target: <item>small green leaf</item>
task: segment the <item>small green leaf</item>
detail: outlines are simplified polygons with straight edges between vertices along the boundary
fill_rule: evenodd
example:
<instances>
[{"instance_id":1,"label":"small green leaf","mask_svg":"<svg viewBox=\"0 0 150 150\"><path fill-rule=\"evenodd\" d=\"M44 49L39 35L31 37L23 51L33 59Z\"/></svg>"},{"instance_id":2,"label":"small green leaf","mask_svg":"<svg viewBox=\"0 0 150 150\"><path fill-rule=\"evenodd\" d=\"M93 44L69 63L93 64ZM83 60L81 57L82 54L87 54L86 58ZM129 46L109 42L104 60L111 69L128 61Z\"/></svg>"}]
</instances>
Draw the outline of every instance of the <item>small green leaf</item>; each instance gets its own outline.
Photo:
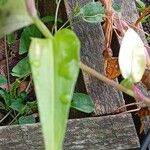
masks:
<instances>
[{"instance_id":1,"label":"small green leaf","mask_svg":"<svg viewBox=\"0 0 150 150\"><path fill-rule=\"evenodd\" d=\"M31 26L25 28L22 33L21 35L19 49L19 54L23 54L27 52L28 52L29 46L30 46L31 38L32 37L40 37L38 38L42 37L42 35L40 31L39 31L35 25L31 25Z\"/></svg>"},{"instance_id":2,"label":"small green leaf","mask_svg":"<svg viewBox=\"0 0 150 150\"><path fill-rule=\"evenodd\" d=\"M0 101L0 108L1 110L5 110L6 109L4 104Z\"/></svg>"},{"instance_id":3,"label":"small green leaf","mask_svg":"<svg viewBox=\"0 0 150 150\"><path fill-rule=\"evenodd\" d=\"M8 106L9 108L10 102L10 96L6 90L2 89L0 89L0 97L2 97L4 99L6 107Z\"/></svg>"},{"instance_id":4,"label":"small green leaf","mask_svg":"<svg viewBox=\"0 0 150 150\"><path fill-rule=\"evenodd\" d=\"M7 81L5 77L0 74L0 85L2 85L6 83L7 83Z\"/></svg>"},{"instance_id":5,"label":"small green leaf","mask_svg":"<svg viewBox=\"0 0 150 150\"><path fill-rule=\"evenodd\" d=\"M10 0L5 0L5 2L1 2L2 0L0 2L0 38L7 34L11 33L16 30L33 23L33 22L28 13L26 7L25 0L14 0L16 1Z\"/></svg>"},{"instance_id":6,"label":"small green leaf","mask_svg":"<svg viewBox=\"0 0 150 150\"><path fill-rule=\"evenodd\" d=\"M10 108L12 108L14 110L18 111L19 113L23 113L24 111L25 104L24 106L23 101L23 100L19 98L18 98L14 100L11 100L12 104L11 102Z\"/></svg>"},{"instance_id":7,"label":"small green leaf","mask_svg":"<svg viewBox=\"0 0 150 150\"><path fill-rule=\"evenodd\" d=\"M149 41L150 41L150 34L149 34L146 39Z\"/></svg>"},{"instance_id":8,"label":"small green leaf","mask_svg":"<svg viewBox=\"0 0 150 150\"><path fill-rule=\"evenodd\" d=\"M12 70L12 73L10 73L14 76L22 78L23 77L27 76L31 73L30 66L29 62L28 57L26 57L20 61Z\"/></svg>"},{"instance_id":9,"label":"small green leaf","mask_svg":"<svg viewBox=\"0 0 150 150\"><path fill-rule=\"evenodd\" d=\"M38 101L35 101L31 102L27 102L26 105L25 109L25 113L28 114L34 113L38 111L37 102Z\"/></svg>"},{"instance_id":10,"label":"small green leaf","mask_svg":"<svg viewBox=\"0 0 150 150\"><path fill-rule=\"evenodd\" d=\"M72 100L71 107L83 112L88 113L92 113L94 110L94 104L90 96L87 95L82 93L74 93L73 96Z\"/></svg>"},{"instance_id":11,"label":"small green leaf","mask_svg":"<svg viewBox=\"0 0 150 150\"><path fill-rule=\"evenodd\" d=\"M139 0L136 0L136 2L137 6L141 13L142 12L144 11L146 7L143 1Z\"/></svg>"},{"instance_id":12,"label":"small green leaf","mask_svg":"<svg viewBox=\"0 0 150 150\"><path fill-rule=\"evenodd\" d=\"M17 98L17 90L21 82L19 79L16 79L15 82L14 81L11 85L10 94L11 98L15 98L13 99Z\"/></svg>"},{"instance_id":13,"label":"small green leaf","mask_svg":"<svg viewBox=\"0 0 150 150\"><path fill-rule=\"evenodd\" d=\"M19 121L20 126L21 125L24 124L31 124L36 123L36 122L35 118L31 115L27 116L21 116L18 121Z\"/></svg>"},{"instance_id":14,"label":"small green leaf","mask_svg":"<svg viewBox=\"0 0 150 150\"><path fill-rule=\"evenodd\" d=\"M135 83L140 81L144 73L146 65L146 57L144 44L140 37L139 36L133 29L129 28L126 32L123 38L120 49L119 56L119 64L122 75L125 79L129 79L129 78Z\"/></svg>"},{"instance_id":15,"label":"small green leaf","mask_svg":"<svg viewBox=\"0 0 150 150\"><path fill-rule=\"evenodd\" d=\"M41 21L44 23L54 22L55 21L55 17L53 16L46 16L42 18L41 17ZM63 22L62 19L58 18L57 21L57 22L62 23Z\"/></svg>"},{"instance_id":16,"label":"small green leaf","mask_svg":"<svg viewBox=\"0 0 150 150\"><path fill-rule=\"evenodd\" d=\"M0 97L3 97L1 98L6 99L6 93L7 93L4 89L0 89Z\"/></svg>"},{"instance_id":17,"label":"small green leaf","mask_svg":"<svg viewBox=\"0 0 150 150\"><path fill-rule=\"evenodd\" d=\"M81 13L83 16L82 15L83 20L87 21L85 22L95 23L99 23L103 21L103 17L105 12L104 13L104 8L100 2L89 2L89 3L82 7L81 9Z\"/></svg>"},{"instance_id":18,"label":"small green leaf","mask_svg":"<svg viewBox=\"0 0 150 150\"><path fill-rule=\"evenodd\" d=\"M8 34L7 37L7 43L9 47L15 42L15 37L14 33L10 33L12 34Z\"/></svg>"}]
</instances>

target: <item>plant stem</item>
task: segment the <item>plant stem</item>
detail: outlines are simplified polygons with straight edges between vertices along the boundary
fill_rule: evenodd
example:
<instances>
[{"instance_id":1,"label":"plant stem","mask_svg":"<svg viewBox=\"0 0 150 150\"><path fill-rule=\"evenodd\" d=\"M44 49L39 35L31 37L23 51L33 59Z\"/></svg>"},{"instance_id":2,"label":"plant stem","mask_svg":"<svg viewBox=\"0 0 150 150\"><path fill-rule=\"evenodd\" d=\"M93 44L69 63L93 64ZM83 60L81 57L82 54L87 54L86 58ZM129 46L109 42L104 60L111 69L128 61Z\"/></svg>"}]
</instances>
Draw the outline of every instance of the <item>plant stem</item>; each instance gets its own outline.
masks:
<instances>
[{"instance_id":1,"label":"plant stem","mask_svg":"<svg viewBox=\"0 0 150 150\"><path fill-rule=\"evenodd\" d=\"M22 113L18 113L8 125L11 125L16 119L17 121L17 117Z\"/></svg>"},{"instance_id":2,"label":"plant stem","mask_svg":"<svg viewBox=\"0 0 150 150\"><path fill-rule=\"evenodd\" d=\"M136 28L137 27L144 17L145 17L150 14L150 6L148 6L144 11L140 17L139 17L135 23Z\"/></svg>"},{"instance_id":3,"label":"plant stem","mask_svg":"<svg viewBox=\"0 0 150 150\"><path fill-rule=\"evenodd\" d=\"M69 22L69 20L68 20L59 28L58 32L59 31L66 26Z\"/></svg>"},{"instance_id":4,"label":"plant stem","mask_svg":"<svg viewBox=\"0 0 150 150\"><path fill-rule=\"evenodd\" d=\"M87 66L81 62L80 63L80 68L84 71L91 75L99 80L100 80L108 84L109 85L110 85L119 90L131 96L132 97L136 98L136 96L132 90L128 89L112 80L109 79L100 73L91 68ZM142 99L139 100L143 101L150 109L150 99L144 96L143 95Z\"/></svg>"},{"instance_id":5,"label":"plant stem","mask_svg":"<svg viewBox=\"0 0 150 150\"><path fill-rule=\"evenodd\" d=\"M53 38L53 37L49 30L43 22L37 17L33 17L32 20L33 18L34 23L36 26L46 38Z\"/></svg>"},{"instance_id":6,"label":"plant stem","mask_svg":"<svg viewBox=\"0 0 150 150\"><path fill-rule=\"evenodd\" d=\"M29 90L32 83L32 77L30 77L30 80L25 90L25 91L27 94Z\"/></svg>"},{"instance_id":7,"label":"plant stem","mask_svg":"<svg viewBox=\"0 0 150 150\"><path fill-rule=\"evenodd\" d=\"M109 85L110 85L119 90L122 91L127 94L133 97L134 97L134 94L132 90L128 89L112 80L111 80L100 73L91 68L87 66L81 62L80 63L80 68L84 71L98 79L108 84Z\"/></svg>"},{"instance_id":8,"label":"plant stem","mask_svg":"<svg viewBox=\"0 0 150 150\"><path fill-rule=\"evenodd\" d=\"M11 110L0 120L0 124L11 114L12 110Z\"/></svg>"},{"instance_id":9,"label":"plant stem","mask_svg":"<svg viewBox=\"0 0 150 150\"><path fill-rule=\"evenodd\" d=\"M7 79L8 91L10 91L10 78L9 65L8 51L7 48L7 40L5 35L4 39L4 43L5 47L4 45L5 49L5 53L6 61L6 65Z\"/></svg>"},{"instance_id":10,"label":"plant stem","mask_svg":"<svg viewBox=\"0 0 150 150\"><path fill-rule=\"evenodd\" d=\"M55 14L55 24L54 22L55 28L55 34L57 31L57 23L58 13L61 1L62 0L60 0L57 2L57 6Z\"/></svg>"}]
</instances>

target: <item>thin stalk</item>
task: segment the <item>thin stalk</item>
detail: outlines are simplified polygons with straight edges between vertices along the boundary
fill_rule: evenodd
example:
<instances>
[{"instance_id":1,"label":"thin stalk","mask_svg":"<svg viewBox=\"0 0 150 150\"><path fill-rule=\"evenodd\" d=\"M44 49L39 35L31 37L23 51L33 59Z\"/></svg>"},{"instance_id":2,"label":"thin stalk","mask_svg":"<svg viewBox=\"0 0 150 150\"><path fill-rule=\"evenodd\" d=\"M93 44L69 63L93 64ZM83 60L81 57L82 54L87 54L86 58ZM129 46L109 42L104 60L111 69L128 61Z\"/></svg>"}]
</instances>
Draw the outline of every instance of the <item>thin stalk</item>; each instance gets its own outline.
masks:
<instances>
[{"instance_id":1,"label":"thin stalk","mask_svg":"<svg viewBox=\"0 0 150 150\"><path fill-rule=\"evenodd\" d=\"M55 21L54 26L55 24L55 34L57 31L57 22L59 9L61 1L62 0L59 0L57 4L57 6L55 14Z\"/></svg>"},{"instance_id":2,"label":"thin stalk","mask_svg":"<svg viewBox=\"0 0 150 150\"><path fill-rule=\"evenodd\" d=\"M12 110L11 110L0 120L0 124L11 114Z\"/></svg>"},{"instance_id":3,"label":"thin stalk","mask_svg":"<svg viewBox=\"0 0 150 150\"><path fill-rule=\"evenodd\" d=\"M53 38L53 37L49 30L43 22L37 17L33 17L32 20L33 18L34 23L36 26L46 38Z\"/></svg>"},{"instance_id":4,"label":"thin stalk","mask_svg":"<svg viewBox=\"0 0 150 150\"><path fill-rule=\"evenodd\" d=\"M11 125L16 119L17 121L18 116L22 113L18 113L8 125Z\"/></svg>"},{"instance_id":5,"label":"thin stalk","mask_svg":"<svg viewBox=\"0 0 150 150\"><path fill-rule=\"evenodd\" d=\"M148 6L144 11L140 17L139 17L135 23L136 28L142 20L144 18L148 15L150 14L150 6Z\"/></svg>"},{"instance_id":6,"label":"thin stalk","mask_svg":"<svg viewBox=\"0 0 150 150\"><path fill-rule=\"evenodd\" d=\"M109 79L100 73L91 68L87 66L81 62L80 63L80 68L84 71L91 75L99 80L100 80L106 83L107 84L112 86L120 91L121 91L131 96L132 97L136 98L136 96L132 90L128 89L112 80ZM147 97L145 97L144 94L140 100L143 101L150 109L150 99Z\"/></svg>"},{"instance_id":7,"label":"thin stalk","mask_svg":"<svg viewBox=\"0 0 150 150\"><path fill-rule=\"evenodd\" d=\"M68 20L59 28L58 32L59 31L66 26L69 22L69 20Z\"/></svg>"},{"instance_id":8,"label":"thin stalk","mask_svg":"<svg viewBox=\"0 0 150 150\"><path fill-rule=\"evenodd\" d=\"M30 78L30 80L25 90L25 91L27 94L29 90L32 83L32 78Z\"/></svg>"},{"instance_id":9,"label":"thin stalk","mask_svg":"<svg viewBox=\"0 0 150 150\"><path fill-rule=\"evenodd\" d=\"M122 91L127 94L133 97L134 97L134 94L132 90L128 89L112 80L111 80L100 73L91 68L87 66L81 62L80 63L80 68L84 71L96 78L108 84L109 85L110 85L119 90Z\"/></svg>"},{"instance_id":10,"label":"thin stalk","mask_svg":"<svg viewBox=\"0 0 150 150\"><path fill-rule=\"evenodd\" d=\"M7 47L7 40L5 35L4 40L5 53L6 59L6 65L7 79L8 91L10 91L10 77L9 64L8 50Z\"/></svg>"},{"instance_id":11,"label":"thin stalk","mask_svg":"<svg viewBox=\"0 0 150 150\"><path fill-rule=\"evenodd\" d=\"M128 20L120 18L118 19L119 18L114 17L114 19L118 21L119 19L123 21L126 22L129 27L132 27L140 31L141 32L146 33L144 34L148 35L150 34L146 32L140 28L129 22Z\"/></svg>"},{"instance_id":12,"label":"thin stalk","mask_svg":"<svg viewBox=\"0 0 150 150\"><path fill-rule=\"evenodd\" d=\"M139 108L134 109L134 111L138 109L138 110L141 109L140 105L144 103L140 102L135 102L133 103L132 103L121 106L114 111L114 113L120 112L120 110L122 110L126 108L127 110L127 107L136 106ZM128 110L131 111L133 110ZM126 110L125 112L127 112Z\"/></svg>"}]
</instances>

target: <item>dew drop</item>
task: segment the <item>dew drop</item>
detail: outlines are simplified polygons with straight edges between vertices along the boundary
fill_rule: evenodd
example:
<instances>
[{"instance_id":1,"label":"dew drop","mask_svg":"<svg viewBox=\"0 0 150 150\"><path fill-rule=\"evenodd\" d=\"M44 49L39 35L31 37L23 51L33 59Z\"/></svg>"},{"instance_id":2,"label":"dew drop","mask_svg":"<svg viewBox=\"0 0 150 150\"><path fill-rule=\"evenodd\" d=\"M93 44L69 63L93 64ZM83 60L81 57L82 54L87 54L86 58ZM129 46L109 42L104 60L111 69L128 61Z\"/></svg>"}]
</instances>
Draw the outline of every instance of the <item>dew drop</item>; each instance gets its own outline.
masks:
<instances>
[{"instance_id":1,"label":"dew drop","mask_svg":"<svg viewBox=\"0 0 150 150\"><path fill-rule=\"evenodd\" d=\"M61 96L60 99L62 103L66 104L70 102L70 98L69 94L65 94Z\"/></svg>"},{"instance_id":2,"label":"dew drop","mask_svg":"<svg viewBox=\"0 0 150 150\"><path fill-rule=\"evenodd\" d=\"M58 74L64 78L68 80L72 79L73 73L74 72L73 69L74 66L71 65L73 65L70 61L69 63L63 62L62 64L61 62L59 69Z\"/></svg>"},{"instance_id":3,"label":"dew drop","mask_svg":"<svg viewBox=\"0 0 150 150\"><path fill-rule=\"evenodd\" d=\"M40 63L39 60L33 60L31 61L31 65L33 65L35 67L39 68L40 67Z\"/></svg>"}]
</instances>

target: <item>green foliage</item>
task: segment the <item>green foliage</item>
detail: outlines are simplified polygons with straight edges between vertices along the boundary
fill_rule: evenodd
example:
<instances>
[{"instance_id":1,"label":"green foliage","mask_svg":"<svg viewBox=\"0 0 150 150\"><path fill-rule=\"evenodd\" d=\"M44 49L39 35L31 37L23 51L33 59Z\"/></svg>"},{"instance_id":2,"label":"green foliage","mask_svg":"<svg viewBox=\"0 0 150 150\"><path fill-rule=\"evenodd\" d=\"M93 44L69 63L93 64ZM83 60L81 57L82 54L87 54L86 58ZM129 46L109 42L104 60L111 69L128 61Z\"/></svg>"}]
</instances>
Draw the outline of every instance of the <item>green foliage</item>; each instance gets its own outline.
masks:
<instances>
[{"instance_id":1,"label":"green foliage","mask_svg":"<svg viewBox=\"0 0 150 150\"><path fill-rule=\"evenodd\" d=\"M12 75L20 78L28 76L31 72L30 67L30 66L29 62L28 57L23 58L20 62L19 60L19 64L18 62L17 64L12 70L12 74L11 72Z\"/></svg>"},{"instance_id":2,"label":"green foliage","mask_svg":"<svg viewBox=\"0 0 150 150\"><path fill-rule=\"evenodd\" d=\"M143 1L141 0L136 0L136 3L140 12L143 12L144 11L146 7Z\"/></svg>"},{"instance_id":3,"label":"green foliage","mask_svg":"<svg viewBox=\"0 0 150 150\"><path fill-rule=\"evenodd\" d=\"M1 22L0 23L0 37L1 37L25 26L35 23L36 27L33 25L24 29L21 35L19 51L20 55L26 53L29 47L30 43L30 37L40 37L38 38L33 38L30 48L29 54L36 94L38 101L39 110L43 133L45 141L45 145L47 150L53 149L58 150L62 148L68 116L70 106L74 88L76 80L78 75L79 69L79 55L80 43L76 35L72 31L65 29L59 32L53 37L44 24L40 21L36 15L36 10L31 8L30 7L30 0L25 5L25 0L7 0L0 3L0 9L2 13L0 15ZM23 124L26 123L35 123L35 118L30 114L37 109L35 101L33 102L26 102L26 93L18 93L18 87L22 81L17 79L13 84L9 92L1 89L0 92L1 97L4 99L4 105L0 105L7 110L13 110L14 114L18 113L20 117L15 123ZM12 70L12 75L17 77L21 79L22 78L27 76L31 73L30 66L28 61L28 57L24 57ZM99 17L93 12L95 16L95 21L92 17L84 16L87 21L92 22L99 22ZM15 39L12 34L7 36L7 42L9 46L13 43ZM45 22L54 21L52 17L48 17L41 20ZM83 8L83 15L93 15L84 9ZM42 36L40 32L48 39L40 39ZM34 8L34 3L32 3L32 7ZM30 12L32 16L28 16Z\"/></svg>"},{"instance_id":4,"label":"green foliage","mask_svg":"<svg viewBox=\"0 0 150 150\"><path fill-rule=\"evenodd\" d=\"M104 8L101 4L100 2L89 2L89 3L83 6L80 10L80 14L82 14L82 17L84 21L92 23L99 23L103 21L103 17L105 12L104 13Z\"/></svg>"},{"instance_id":5,"label":"green foliage","mask_svg":"<svg viewBox=\"0 0 150 150\"><path fill-rule=\"evenodd\" d=\"M3 4L7 3L7 0L0 0L0 5L5 5Z\"/></svg>"},{"instance_id":6,"label":"green foliage","mask_svg":"<svg viewBox=\"0 0 150 150\"><path fill-rule=\"evenodd\" d=\"M8 34L7 37L7 43L9 47L14 43L16 39L15 40L15 36L14 33L10 33L12 34Z\"/></svg>"},{"instance_id":7,"label":"green foliage","mask_svg":"<svg viewBox=\"0 0 150 150\"><path fill-rule=\"evenodd\" d=\"M24 100L23 99L18 97L17 99L11 99L11 103L9 107L16 111L20 113L23 113L23 110L25 106L23 103Z\"/></svg>"},{"instance_id":8,"label":"green foliage","mask_svg":"<svg viewBox=\"0 0 150 150\"><path fill-rule=\"evenodd\" d=\"M5 77L0 74L0 85L2 85L6 83L7 83L7 81Z\"/></svg>"},{"instance_id":9,"label":"green foliage","mask_svg":"<svg viewBox=\"0 0 150 150\"><path fill-rule=\"evenodd\" d=\"M76 80L78 75L79 69L79 54L80 44L78 39L74 33L68 29L64 29L59 32L55 35L54 39L35 39L37 38L32 39L32 42L30 47L29 54L30 61L33 77L38 104L40 116L40 121L41 121L45 144L47 150L55 149L56 150L60 150L62 147L67 121L72 96Z\"/></svg>"},{"instance_id":10,"label":"green foliage","mask_svg":"<svg viewBox=\"0 0 150 150\"><path fill-rule=\"evenodd\" d=\"M9 95L5 90L1 89L0 90L0 97L2 97L4 99L5 103L3 103L5 104L1 103L1 108L2 106L4 110L8 110L9 108L9 103L10 105L9 100Z\"/></svg>"},{"instance_id":11,"label":"green foliage","mask_svg":"<svg viewBox=\"0 0 150 150\"><path fill-rule=\"evenodd\" d=\"M149 34L146 39L149 41L150 41L150 34Z\"/></svg>"},{"instance_id":12,"label":"green foliage","mask_svg":"<svg viewBox=\"0 0 150 150\"><path fill-rule=\"evenodd\" d=\"M19 121L19 123L20 125L25 124L32 124L36 122L35 118L31 115L27 116L21 116L18 121Z\"/></svg>"},{"instance_id":13,"label":"green foliage","mask_svg":"<svg viewBox=\"0 0 150 150\"><path fill-rule=\"evenodd\" d=\"M37 112L38 112L37 103L37 101L28 102L27 100L26 104L26 108L25 106L24 111L26 114L31 114Z\"/></svg>"},{"instance_id":14,"label":"green foliage","mask_svg":"<svg viewBox=\"0 0 150 150\"><path fill-rule=\"evenodd\" d=\"M5 105L5 109L7 110L11 110L9 109L11 108L19 112L20 112L23 104L24 104L25 94L21 93L17 93L17 88L18 90L19 85L21 82L17 80L12 84L11 90L10 88L10 92L2 89L0 89L0 95L4 100L5 104L3 105ZM18 107L22 106L21 107L21 108Z\"/></svg>"},{"instance_id":15,"label":"green foliage","mask_svg":"<svg viewBox=\"0 0 150 150\"><path fill-rule=\"evenodd\" d=\"M92 113L94 110L94 104L90 96L87 95L82 93L74 93L73 96L71 104L71 107L83 112L88 113Z\"/></svg>"},{"instance_id":16,"label":"green foliage","mask_svg":"<svg viewBox=\"0 0 150 150\"><path fill-rule=\"evenodd\" d=\"M34 37L40 37L38 38L42 37L42 35L40 31L39 31L35 25L31 25L31 26L24 28L24 29L21 35L19 49L19 54L23 54L27 52L28 52L29 47L30 45L31 39L29 38Z\"/></svg>"},{"instance_id":17,"label":"green foliage","mask_svg":"<svg viewBox=\"0 0 150 150\"><path fill-rule=\"evenodd\" d=\"M23 54L27 52L28 52L29 46L30 46L31 38L34 37L41 38L42 36L42 34L35 25L30 25L32 26L26 27L24 28L22 33L21 34L19 49L19 54ZM41 19L44 23L54 22L54 19L56 19L52 16L46 16ZM62 20L60 19L58 19L58 22L62 23Z\"/></svg>"},{"instance_id":18,"label":"green foliage","mask_svg":"<svg viewBox=\"0 0 150 150\"><path fill-rule=\"evenodd\" d=\"M18 88L21 82L22 81L18 81L18 78L12 85L11 90L10 88L10 92L6 91L7 90L0 89L0 96L4 99L4 103L0 102L0 108L6 111L10 111L11 110L15 111L15 112L20 114L19 117L21 114L21 117L25 118L27 117L23 115L31 114L35 112L37 112L37 102L35 101L30 102L26 101L26 99L27 93L23 92L18 92ZM19 122L23 122L22 120L21 121L17 121L12 124L19 124L17 123L24 124ZM24 122L25 123L30 123L30 120L26 119Z\"/></svg>"},{"instance_id":19,"label":"green foliage","mask_svg":"<svg viewBox=\"0 0 150 150\"><path fill-rule=\"evenodd\" d=\"M14 0L16 1L9 0L4 1L6 2L1 2L0 5L1 14L0 12L0 38L14 31L30 24L33 23L26 9L26 7L25 0Z\"/></svg>"},{"instance_id":20,"label":"green foliage","mask_svg":"<svg viewBox=\"0 0 150 150\"><path fill-rule=\"evenodd\" d=\"M41 21L44 23L48 23L53 22L55 21L55 17L53 16L46 16L42 18L41 17ZM58 18L57 22L62 23L63 22L62 19Z\"/></svg>"}]
</instances>

